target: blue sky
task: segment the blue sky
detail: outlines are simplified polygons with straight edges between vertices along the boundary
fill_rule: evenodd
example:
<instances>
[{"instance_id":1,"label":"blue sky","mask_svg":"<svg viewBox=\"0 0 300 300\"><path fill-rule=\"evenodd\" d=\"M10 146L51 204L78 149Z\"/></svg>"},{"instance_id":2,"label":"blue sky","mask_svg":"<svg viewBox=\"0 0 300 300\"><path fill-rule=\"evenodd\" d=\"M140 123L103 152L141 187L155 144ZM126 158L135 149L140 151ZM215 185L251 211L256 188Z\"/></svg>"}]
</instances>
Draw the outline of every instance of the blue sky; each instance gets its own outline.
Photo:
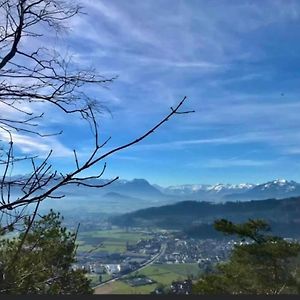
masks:
<instances>
[{"instance_id":1,"label":"blue sky","mask_svg":"<svg viewBox=\"0 0 300 300\"><path fill-rule=\"evenodd\" d=\"M196 110L194 114L176 116L149 138L138 145L108 158L108 167L105 177L119 176L124 179L145 178L152 183L167 185L190 183L217 183L262 182L276 178L300 179L300 2L287 0L239 1L222 1L136 0L92 1L84 0L84 10L87 14L78 16L69 23L70 31L59 38L49 37L48 42L57 49L73 55L73 63L79 67L95 67L99 73L109 77L118 75L118 79L107 88L94 89L89 91L112 112L99 116L102 138L113 136L107 148L117 146L140 135L163 117L184 96L189 97L184 108ZM46 109L50 119L42 125L48 130L64 129L63 135L42 140L35 137L19 136L19 151L43 154L48 148L53 148L58 170L68 170L74 166L72 149L76 148L82 160L90 149L91 138L87 133L89 128L76 118L67 119L50 107Z\"/></svg>"}]
</instances>

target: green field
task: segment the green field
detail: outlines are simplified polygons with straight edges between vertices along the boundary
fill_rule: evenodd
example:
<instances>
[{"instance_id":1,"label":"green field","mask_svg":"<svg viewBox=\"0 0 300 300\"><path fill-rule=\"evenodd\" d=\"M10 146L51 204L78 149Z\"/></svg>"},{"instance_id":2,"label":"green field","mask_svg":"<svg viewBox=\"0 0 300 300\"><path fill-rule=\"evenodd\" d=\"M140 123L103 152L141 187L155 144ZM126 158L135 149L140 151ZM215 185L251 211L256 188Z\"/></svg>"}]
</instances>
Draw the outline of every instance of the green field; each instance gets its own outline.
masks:
<instances>
[{"instance_id":1,"label":"green field","mask_svg":"<svg viewBox=\"0 0 300 300\"><path fill-rule=\"evenodd\" d=\"M193 264L168 264L156 265L152 265L140 271L139 274L143 274L152 279L163 284L168 284L172 282L170 281L177 280L185 279L190 275L197 276L200 271L199 266L195 263Z\"/></svg>"},{"instance_id":2,"label":"green field","mask_svg":"<svg viewBox=\"0 0 300 300\"><path fill-rule=\"evenodd\" d=\"M91 286L95 286L99 284L99 274L86 274L87 278L89 278L91 281ZM105 281L111 278L112 277L108 274L103 274L101 275L102 277L102 281Z\"/></svg>"},{"instance_id":3,"label":"green field","mask_svg":"<svg viewBox=\"0 0 300 300\"><path fill-rule=\"evenodd\" d=\"M156 286L156 284L147 285L143 286L136 287L132 287L124 282L122 281L115 281L117 282L113 282L111 285L105 286L102 288L103 294L148 294L154 290Z\"/></svg>"},{"instance_id":4,"label":"green field","mask_svg":"<svg viewBox=\"0 0 300 300\"><path fill-rule=\"evenodd\" d=\"M133 244L137 243L141 239L146 239L151 237L150 235L143 232L129 232L123 231L119 229L114 229L112 230L94 231L84 232L80 233L77 241L78 247L78 251L81 252L90 251L96 249L93 251L100 252L121 253L126 251L126 243ZM97 246L102 245L101 248Z\"/></svg>"},{"instance_id":5,"label":"green field","mask_svg":"<svg viewBox=\"0 0 300 300\"><path fill-rule=\"evenodd\" d=\"M108 284L96 289L95 293L98 294L148 294L155 289L158 284L170 285L172 281L177 280L181 280L185 279L190 275L196 276L199 274L200 270L197 264L162 264L152 265L138 272L137 274L143 274L157 282L156 284L147 285L143 286L136 287L132 287L123 281L116 281L112 283Z\"/></svg>"}]
</instances>

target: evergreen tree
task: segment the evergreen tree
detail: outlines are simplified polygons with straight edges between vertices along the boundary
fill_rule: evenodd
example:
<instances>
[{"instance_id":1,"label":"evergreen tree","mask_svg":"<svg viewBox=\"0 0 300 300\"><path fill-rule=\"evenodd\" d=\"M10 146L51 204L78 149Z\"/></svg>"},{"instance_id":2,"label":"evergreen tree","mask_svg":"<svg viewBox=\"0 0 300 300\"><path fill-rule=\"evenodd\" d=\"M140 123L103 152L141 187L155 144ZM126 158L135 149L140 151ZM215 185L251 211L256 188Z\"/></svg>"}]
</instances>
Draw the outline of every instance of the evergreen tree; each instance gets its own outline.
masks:
<instances>
[{"instance_id":1,"label":"evergreen tree","mask_svg":"<svg viewBox=\"0 0 300 300\"><path fill-rule=\"evenodd\" d=\"M60 213L51 212L33 223L24 241L22 241L29 221L27 218L23 224L24 228L20 235L11 239L4 239L0 241L0 260L1 264L0 285L0 293L7 294L88 294L92 293L89 281L82 270L73 270L71 267L75 261L76 241L76 234L70 232L61 224L62 220ZM21 255L16 255L16 253L21 253Z\"/></svg>"},{"instance_id":2,"label":"evergreen tree","mask_svg":"<svg viewBox=\"0 0 300 300\"><path fill-rule=\"evenodd\" d=\"M223 219L215 222L215 228L227 235L238 235L243 243L241 243L235 247L228 262L219 263L214 272L201 278L199 282L194 285L193 292L197 294L296 294L300 292L298 279L299 271L299 265L300 243L287 241L282 238L266 233L271 230L267 223L261 220L251 220L242 224L235 224L229 221Z\"/></svg>"}]
</instances>

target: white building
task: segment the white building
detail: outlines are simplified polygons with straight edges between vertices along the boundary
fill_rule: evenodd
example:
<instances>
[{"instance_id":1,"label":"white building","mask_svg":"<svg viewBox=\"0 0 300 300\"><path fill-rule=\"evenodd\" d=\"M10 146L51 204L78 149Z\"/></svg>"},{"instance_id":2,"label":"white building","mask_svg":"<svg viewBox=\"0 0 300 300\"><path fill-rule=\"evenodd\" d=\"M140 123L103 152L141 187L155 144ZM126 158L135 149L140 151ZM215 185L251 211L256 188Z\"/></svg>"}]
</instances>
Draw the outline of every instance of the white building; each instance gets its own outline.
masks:
<instances>
[{"instance_id":1,"label":"white building","mask_svg":"<svg viewBox=\"0 0 300 300\"><path fill-rule=\"evenodd\" d=\"M108 274L115 274L120 273L121 269L121 268L120 264L107 264L106 263L105 268Z\"/></svg>"}]
</instances>

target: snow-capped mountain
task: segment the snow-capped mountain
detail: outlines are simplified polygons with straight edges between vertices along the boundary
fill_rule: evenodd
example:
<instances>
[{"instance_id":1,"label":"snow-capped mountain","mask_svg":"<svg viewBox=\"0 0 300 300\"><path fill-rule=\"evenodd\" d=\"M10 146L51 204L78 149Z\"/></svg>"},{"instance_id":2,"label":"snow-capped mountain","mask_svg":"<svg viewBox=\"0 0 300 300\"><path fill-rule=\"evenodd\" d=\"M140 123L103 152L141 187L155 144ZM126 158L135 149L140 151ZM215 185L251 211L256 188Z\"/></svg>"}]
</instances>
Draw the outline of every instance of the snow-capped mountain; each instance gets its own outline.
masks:
<instances>
[{"instance_id":1,"label":"snow-capped mountain","mask_svg":"<svg viewBox=\"0 0 300 300\"><path fill-rule=\"evenodd\" d=\"M226 193L232 191L244 191L252 189L252 188L256 185L247 183L235 184L224 184L218 183L218 184L210 186L207 190L211 192L222 193Z\"/></svg>"},{"instance_id":2,"label":"snow-capped mountain","mask_svg":"<svg viewBox=\"0 0 300 300\"><path fill-rule=\"evenodd\" d=\"M282 198L296 196L300 195L300 184L294 181L289 181L285 179L278 179L261 184L244 183L238 184L225 184L219 183L211 185L199 184L192 184L172 186L162 189L162 193L169 195L176 195L181 197L185 197L191 200L218 201L216 202L223 201L250 200L255 200L271 198Z\"/></svg>"},{"instance_id":3,"label":"snow-capped mountain","mask_svg":"<svg viewBox=\"0 0 300 300\"><path fill-rule=\"evenodd\" d=\"M163 187L161 191L166 194L171 195L190 195L196 193L197 193L200 191L208 191L206 190L210 187L209 185L201 184L187 184L185 185L170 186L165 188L164 189Z\"/></svg>"},{"instance_id":4,"label":"snow-capped mountain","mask_svg":"<svg viewBox=\"0 0 300 300\"><path fill-rule=\"evenodd\" d=\"M226 184L218 183L213 185L201 184L191 184L174 186L170 186L161 190L166 194L170 195L193 196L191 197L198 196L205 196L210 198L214 196L218 198L223 195L230 193L237 193L247 191L251 189L256 185L247 183L237 184Z\"/></svg>"},{"instance_id":5,"label":"snow-capped mountain","mask_svg":"<svg viewBox=\"0 0 300 300\"><path fill-rule=\"evenodd\" d=\"M265 183L259 184L241 194L234 193L226 195L225 200L255 200L271 198L284 198L296 196L300 196L300 184L294 181L293 180L289 181L285 179L278 179Z\"/></svg>"},{"instance_id":6,"label":"snow-capped mountain","mask_svg":"<svg viewBox=\"0 0 300 300\"><path fill-rule=\"evenodd\" d=\"M261 185L257 185L260 190L268 190L272 189L279 190L281 189L287 192L294 191L297 187L299 184L294 181L288 181L284 179L277 179L275 180Z\"/></svg>"},{"instance_id":7,"label":"snow-capped mountain","mask_svg":"<svg viewBox=\"0 0 300 300\"><path fill-rule=\"evenodd\" d=\"M49 205L56 204L67 205L71 207L78 205L82 206L97 205L105 212L123 212L153 206L158 206L177 202L187 200L218 202L234 201L260 200L274 198L279 199L297 196L300 196L300 184L294 181L290 181L283 179L278 179L268 182L260 184L243 183L239 184L225 184L219 183L210 185L208 184L189 184L165 187L150 184L146 179L135 179L133 180L118 180L103 188L89 188L84 186L74 187L74 185L67 185L58 191L58 195L65 194L65 201L50 200ZM107 182L107 179L95 179L88 183L98 184ZM14 195L20 194L18 185L11 190ZM25 178L19 178L21 182Z\"/></svg>"},{"instance_id":8,"label":"snow-capped mountain","mask_svg":"<svg viewBox=\"0 0 300 300\"><path fill-rule=\"evenodd\" d=\"M185 200L210 201L216 202L233 201L256 200L271 198L285 198L300 195L300 184L294 181L289 181L285 179L278 179L260 184L247 183L233 184L225 184L221 183L213 184L189 184L164 187L150 184L146 179L134 179L132 180L120 180L116 181L102 189L87 189L83 187L70 190L66 190L67 194L74 194L78 196L81 194L89 194L89 197L98 197L110 192L117 193L124 196L138 198L141 200L146 200L150 202L169 201L175 202Z\"/></svg>"}]
</instances>

